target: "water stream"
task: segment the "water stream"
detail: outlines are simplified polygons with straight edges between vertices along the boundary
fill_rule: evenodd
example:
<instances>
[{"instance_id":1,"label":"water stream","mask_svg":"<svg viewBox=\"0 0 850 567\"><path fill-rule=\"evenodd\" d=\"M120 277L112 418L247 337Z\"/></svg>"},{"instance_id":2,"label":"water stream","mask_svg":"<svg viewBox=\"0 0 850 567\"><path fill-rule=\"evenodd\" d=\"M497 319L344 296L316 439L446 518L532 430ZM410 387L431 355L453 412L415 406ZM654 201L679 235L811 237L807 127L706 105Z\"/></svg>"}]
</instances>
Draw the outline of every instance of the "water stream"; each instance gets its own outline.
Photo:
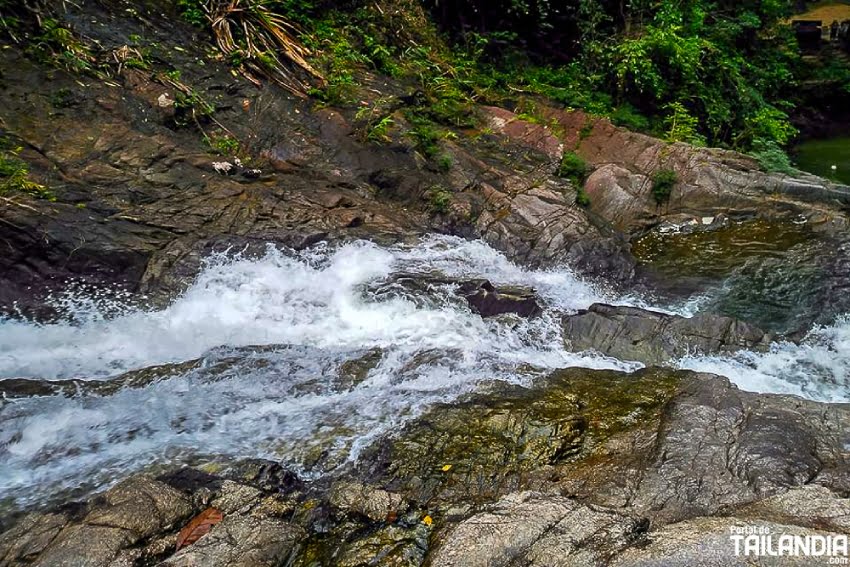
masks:
<instances>
[{"instance_id":1,"label":"water stream","mask_svg":"<svg viewBox=\"0 0 850 567\"><path fill-rule=\"evenodd\" d=\"M634 371L640 364L564 349L559 317L599 301L644 306L652 300L617 295L583 281L567 269L540 271L521 269L484 243L434 235L417 244L385 248L364 241L336 247L321 245L301 254L269 248L264 257L218 256L211 259L191 287L167 308L158 310L123 306L110 299L70 294L55 298L67 317L51 324L6 319L0 325L0 429L0 509L17 509L95 490L132 471L172 463L201 463L223 458L262 457L283 460L307 476L324 473L355 457L363 446L439 401L450 401L492 379L521 384L557 368L573 366ZM745 390L793 393L820 400L847 400L850 363L850 321L841 318L831 326L815 329L802 345L777 344L770 353L745 353L732 357L690 357L675 364L726 375ZM484 320L452 291L452 283L433 283L419 290L393 285L393 274L486 278L494 283L534 286L545 304L544 316L530 320L507 316ZM27 378L63 387L58 391L15 395L21 384L2 379ZM687 315L704 299L698 298L660 307ZM107 387L119 379L124 387Z\"/></svg>"}]
</instances>

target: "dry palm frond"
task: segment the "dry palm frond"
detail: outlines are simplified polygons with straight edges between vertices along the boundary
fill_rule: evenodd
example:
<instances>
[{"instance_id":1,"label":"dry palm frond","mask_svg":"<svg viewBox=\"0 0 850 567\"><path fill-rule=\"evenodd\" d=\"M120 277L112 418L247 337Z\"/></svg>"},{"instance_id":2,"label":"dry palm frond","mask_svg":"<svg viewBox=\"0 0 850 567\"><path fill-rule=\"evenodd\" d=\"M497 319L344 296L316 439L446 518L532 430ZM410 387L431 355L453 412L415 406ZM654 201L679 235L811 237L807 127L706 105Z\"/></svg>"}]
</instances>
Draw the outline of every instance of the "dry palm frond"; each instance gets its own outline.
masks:
<instances>
[{"instance_id":1,"label":"dry palm frond","mask_svg":"<svg viewBox=\"0 0 850 567\"><path fill-rule=\"evenodd\" d=\"M293 25L267 8L262 0L208 0L205 6L218 47L226 57L240 60L243 72L256 83L256 76L264 76L294 94L305 96L309 88L305 81L325 82L322 75L311 66L307 59L311 52L296 39L297 30Z\"/></svg>"}]
</instances>

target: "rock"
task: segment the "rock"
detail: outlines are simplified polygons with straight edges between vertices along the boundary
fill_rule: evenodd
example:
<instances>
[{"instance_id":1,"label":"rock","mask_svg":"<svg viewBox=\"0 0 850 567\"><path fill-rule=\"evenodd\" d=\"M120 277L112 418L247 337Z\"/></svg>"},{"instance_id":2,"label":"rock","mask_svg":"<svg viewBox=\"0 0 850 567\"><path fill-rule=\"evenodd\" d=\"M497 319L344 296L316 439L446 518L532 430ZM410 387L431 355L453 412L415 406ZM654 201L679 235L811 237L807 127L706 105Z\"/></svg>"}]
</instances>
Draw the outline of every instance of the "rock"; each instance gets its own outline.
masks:
<instances>
[{"instance_id":1,"label":"rock","mask_svg":"<svg viewBox=\"0 0 850 567\"><path fill-rule=\"evenodd\" d=\"M460 287L460 292L466 299L474 311L486 318L508 313L513 313L523 317L529 318L538 316L542 313L542 309L538 302L533 290L519 287L509 287L501 286L496 289L488 280L473 282L465 282Z\"/></svg>"},{"instance_id":2,"label":"rock","mask_svg":"<svg viewBox=\"0 0 850 567\"><path fill-rule=\"evenodd\" d=\"M616 282L628 281L633 277L635 264L625 240L605 226L598 226L575 203L575 189L562 180L550 180L547 186L539 187L536 181L516 175L517 179L503 179L501 188L488 184L482 184L480 190L484 200L484 207L475 224L476 233L490 245L506 253L509 258L535 266L541 266L568 263L584 275L591 277L604 276Z\"/></svg>"},{"instance_id":3,"label":"rock","mask_svg":"<svg viewBox=\"0 0 850 567\"><path fill-rule=\"evenodd\" d=\"M329 499L331 505L344 512L354 512L362 515L374 521L387 521L387 519L401 515L407 507L405 500L401 495L378 489L356 482L339 482L332 488Z\"/></svg>"},{"instance_id":4,"label":"rock","mask_svg":"<svg viewBox=\"0 0 850 567\"><path fill-rule=\"evenodd\" d=\"M657 413L673 393L679 377L674 372L644 371L638 380L620 373L572 369L557 373L546 386L529 389L512 386L495 386L492 392L475 396L457 404L436 407L389 439L381 440L362 455L358 475L374 484L403 494L411 500L436 506L461 505L493 499L516 489L535 471L551 466L573 462L589 455L598 443L622 428L631 428L645 420L654 421Z\"/></svg>"},{"instance_id":5,"label":"rock","mask_svg":"<svg viewBox=\"0 0 850 567\"><path fill-rule=\"evenodd\" d=\"M735 556L735 548L730 536L731 527L764 527L774 534L801 535L827 535L826 533L790 525L784 525L763 521L755 523L746 522L734 517L700 518L667 526L647 535L648 544L638 547L632 547L616 557L608 564L617 567L689 567L694 565L695 556L699 558L699 565L718 567L749 567L753 565L774 566L809 566L815 563L813 556L783 557L773 557L767 556L757 557Z\"/></svg>"},{"instance_id":6,"label":"rock","mask_svg":"<svg viewBox=\"0 0 850 567\"><path fill-rule=\"evenodd\" d=\"M381 282L370 287L370 291L379 296L396 296L400 289L418 296L426 296L433 293L434 288L451 288L468 303L472 310L485 318L511 313L527 318L538 317L542 312L542 307L534 289L529 287L505 285L495 285L485 279L456 279L417 274L396 274L387 281Z\"/></svg>"},{"instance_id":7,"label":"rock","mask_svg":"<svg viewBox=\"0 0 850 567\"><path fill-rule=\"evenodd\" d=\"M585 190L589 197L591 210L609 222L619 231L632 235L658 223L668 216L684 214L699 218L744 211L757 211L763 216L787 217L788 213L809 215L826 212L834 219L844 218L841 208L850 203L850 190L814 176L800 172L793 176L764 172L754 158L733 151L696 147L682 143L670 144L662 140L616 127L606 119L593 117L581 111L570 111L542 105L538 109L546 118L546 123L556 123L562 131L562 147L571 148L594 169L586 181ZM483 111L490 127L513 141L536 151L545 151L552 160L561 159L553 142L541 143L542 139L556 139L547 125L527 123L505 109L485 107ZM673 169L679 181L674 188L670 200L659 205L652 194L652 176L661 169Z\"/></svg>"},{"instance_id":8,"label":"rock","mask_svg":"<svg viewBox=\"0 0 850 567\"><path fill-rule=\"evenodd\" d=\"M573 500L553 495L530 493L516 493L507 496L448 531L432 556L430 564L436 567L489 567L515 565L542 566L603 565L610 556L642 540L647 527L647 522L615 512L584 506Z\"/></svg>"},{"instance_id":9,"label":"rock","mask_svg":"<svg viewBox=\"0 0 850 567\"><path fill-rule=\"evenodd\" d=\"M764 350L774 341L774 337L749 324L731 318L709 314L701 314L688 318L631 307L595 304L563 319L564 338L569 347L576 351L595 350L609 356L651 364L658 364L689 354L699 353L708 354L744 349Z\"/></svg>"},{"instance_id":10,"label":"rock","mask_svg":"<svg viewBox=\"0 0 850 567\"><path fill-rule=\"evenodd\" d=\"M75 514L34 514L27 517L11 530L0 536L0 564L7 565L29 564L47 567L97 567L109 565L122 550L177 526L192 515L193 507L185 495L167 485L142 475L124 481L90 502L86 508Z\"/></svg>"},{"instance_id":11,"label":"rock","mask_svg":"<svg viewBox=\"0 0 850 567\"><path fill-rule=\"evenodd\" d=\"M564 492L600 505L626 505L636 513L650 517L655 522L668 523L736 508L812 483L842 491L848 478L844 443L850 441L850 406L828 406L788 396L762 395L738 391L725 380L708 375L686 373L655 425L637 427L623 436L615 436L598 449L593 466L581 465L565 472L562 481ZM597 467L617 471L616 475L601 476Z\"/></svg>"},{"instance_id":12,"label":"rock","mask_svg":"<svg viewBox=\"0 0 850 567\"><path fill-rule=\"evenodd\" d=\"M216 524L209 533L193 544L184 548L168 559L159 564L163 567L192 567L202 565L206 567L274 567L284 563L298 551L298 544L307 534L299 527L275 518L264 518L249 516L231 516Z\"/></svg>"}]
</instances>

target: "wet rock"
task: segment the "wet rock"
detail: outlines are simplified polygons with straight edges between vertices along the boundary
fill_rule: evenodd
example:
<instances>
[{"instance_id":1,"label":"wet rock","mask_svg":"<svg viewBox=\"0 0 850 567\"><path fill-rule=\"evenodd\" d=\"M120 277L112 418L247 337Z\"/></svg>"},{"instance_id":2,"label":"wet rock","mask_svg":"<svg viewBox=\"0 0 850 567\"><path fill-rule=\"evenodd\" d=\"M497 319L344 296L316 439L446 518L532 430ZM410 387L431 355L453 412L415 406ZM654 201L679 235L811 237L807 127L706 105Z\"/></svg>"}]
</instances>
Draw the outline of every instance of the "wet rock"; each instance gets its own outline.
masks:
<instances>
[{"instance_id":1,"label":"wet rock","mask_svg":"<svg viewBox=\"0 0 850 567\"><path fill-rule=\"evenodd\" d=\"M500 286L499 288L494 287L489 281L484 280L477 282L466 282L460 286L460 292L466 299L474 311L486 318L508 313L513 313L526 318L540 316L542 309L538 302L533 290L525 288Z\"/></svg>"},{"instance_id":2,"label":"wet rock","mask_svg":"<svg viewBox=\"0 0 850 567\"><path fill-rule=\"evenodd\" d=\"M561 482L565 492L600 505L626 505L637 513L662 523L673 522L743 506L812 483L840 490L847 478L844 443L850 441L850 407L828 406L788 396L768 396L739 391L725 379L707 375L684 373L675 396L670 399L656 423L636 427L622 436L615 436L597 450L595 459L565 471ZM618 474L601 476L598 467Z\"/></svg>"},{"instance_id":3,"label":"wet rock","mask_svg":"<svg viewBox=\"0 0 850 567\"><path fill-rule=\"evenodd\" d=\"M306 535L303 529L279 519L248 516L231 516L216 524L209 533L193 544L184 548L160 564L163 567L191 567L201 565L208 567L274 567L284 563L298 551L298 544Z\"/></svg>"},{"instance_id":4,"label":"wet rock","mask_svg":"<svg viewBox=\"0 0 850 567\"><path fill-rule=\"evenodd\" d=\"M487 567L517 565L537 566L598 565L619 551L642 540L647 525L645 521L615 512L582 505L576 501L558 496L525 492L512 494L462 522L446 533L431 558L431 565L445 567Z\"/></svg>"},{"instance_id":5,"label":"wet rock","mask_svg":"<svg viewBox=\"0 0 850 567\"><path fill-rule=\"evenodd\" d=\"M590 454L597 443L622 428L630 428L644 420L651 420L672 393L679 378L673 373L645 371L637 381L622 374L601 371L567 370L551 377L546 386L530 389L497 385L493 391L450 406L439 406L406 427L395 436L379 442L361 457L361 475L376 484L405 495L413 501L450 506L455 503L468 505L494 498L518 489L531 473L549 466L572 462Z\"/></svg>"},{"instance_id":6,"label":"wet rock","mask_svg":"<svg viewBox=\"0 0 850 567\"><path fill-rule=\"evenodd\" d=\"M30 564L47 567L66 565L76 567L105 566L118 557L122 550L179 525L193 513L193 506L185 495L165 484L143 475L122 482L89 503L86 508L73 515L61 514L38 514L29 516L0 538L0 556L4 565Z\"/></svg>"},{"instance_id":7,"label":"wet rock","mask_svg":"<svg viewBox=\"0 0 850 567\"><path fill-rule=\"evenodd\" d=\"M754 326L732 318L708 314L701 314L688 318L631 307L594 304L589 308L567 317L563 321L564 337L569 347L577 351L592 350L617 358L642 362L646 364L658 364L689 354L699 353L708 354L733 351L742 349L765 350L775 338Z\"/></svg>"},{"instance_id":8,"label":"wet rock","mask_svg":"<svg viewBox=\"0 0 850 567\"><path fill-rule=\"evenodd\" d=\"M529 287L504 285L494 285L490 281L481 279L468 280L416 274L397 274L388 281L372 286L371 291L379 296L396 296L400 290L422 296L427 296L433 292L435 288L450 288L466 300L472 310L485 318L511 313L528 318L539 316L542 312L542 307L534 289Z\"/></svg>"},{"instance_id":9,"label":"wet rock","mask_svg":"<svg viewBox=\"0 0 850 567\"><path fill-rule=\"evenodd\" d=\"M354 512L362 515L374 521L385 521L389 518L397 517L405 511L407 504L403 496L355 482L340 482L332 488L329 499L331 505L344 512Z\"/></svg>"},{"instance_id":10,"label":"wet rock","mask_svg":"<svg viewBox=\"0 0 850 567\"><path fill-rule=\"evenodd\" d=\"M369 567L375 565L390 567L420 567L424 561L428 544L427 540L429 532L425 526L421 524L417 527L389 526L371 535L356 539L348 544L341 550L338 560L333 564L342 567Z\"/></svg>"}]
</instances>

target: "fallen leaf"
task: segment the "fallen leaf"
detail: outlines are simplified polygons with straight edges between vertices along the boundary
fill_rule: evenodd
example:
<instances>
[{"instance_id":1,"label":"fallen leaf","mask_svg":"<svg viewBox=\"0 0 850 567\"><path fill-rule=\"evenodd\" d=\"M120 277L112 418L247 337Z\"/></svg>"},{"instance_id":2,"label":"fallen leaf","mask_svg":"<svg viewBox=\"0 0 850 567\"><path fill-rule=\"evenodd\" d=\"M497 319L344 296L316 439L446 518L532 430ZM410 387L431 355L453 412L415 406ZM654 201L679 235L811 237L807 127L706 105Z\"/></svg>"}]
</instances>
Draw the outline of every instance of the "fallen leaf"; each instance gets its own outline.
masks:
<instances>
[{"instance_id":1,"label":"fallen leaf","mask_svg":"<svg viewBox=\"0 0 850 567\"><path fill-rule=\"evenodd\" d=\"M389 511L387 515L386 520L387 523L394 523L396 522L398 517L397 512L393 511Z\"/></svg>"},{"instance_id":2,"label":"fallen leaf","mask_svg":"<svg viewBox=\"0 0 850 567\"><path fill-rule=\"evenodd\" d=\"M452 466L451 464L447 464L443 466L442 469L443 472L447 472L451 470Z\"/></svg>"},{"instance_id":3,"label":"fallen leaf","mask_svg":"<svg viewBox=\"0 0 850 567\"><path fill-rule=\"evenodd\" d=\"M177 540L176 549L178 550L194 543L209 532L213 526L222 521L223 517L223 513L219 510L215 508L208 508L195 517L179 532Z\"/></svg>"},{"instance_id":4,"label":"fallen leaf","mask_svg":"<svg viewBox=\"0 0 850 567\"><path fill-rule=\"evenodd\" d=\"M430 526L432 525L433 521L433 519L429 516L431 515L426 515L423 519L422 521L425 525Z\"/></svg>"}]
</instances>

